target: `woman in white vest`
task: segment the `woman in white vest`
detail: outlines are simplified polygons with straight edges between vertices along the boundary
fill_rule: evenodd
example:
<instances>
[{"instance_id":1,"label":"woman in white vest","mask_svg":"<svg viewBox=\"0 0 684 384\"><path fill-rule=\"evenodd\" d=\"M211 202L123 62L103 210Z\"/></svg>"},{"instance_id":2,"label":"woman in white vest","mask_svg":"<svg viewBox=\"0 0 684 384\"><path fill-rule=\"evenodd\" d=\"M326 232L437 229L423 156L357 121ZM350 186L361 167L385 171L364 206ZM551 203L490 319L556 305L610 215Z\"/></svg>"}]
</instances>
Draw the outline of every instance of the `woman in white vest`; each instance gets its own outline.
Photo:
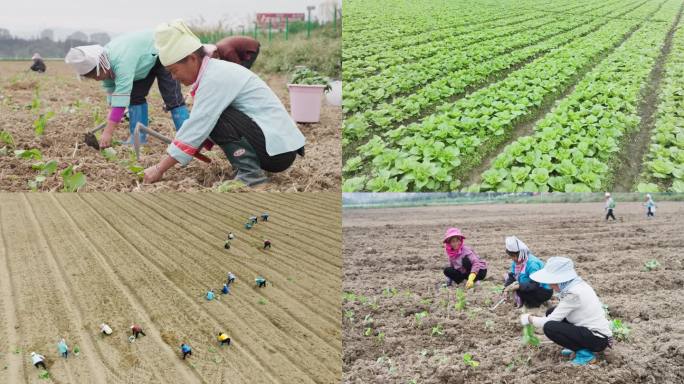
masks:
<instances>
[{"instance_id":1,"label":"woman in white vest","mask_svg":"<svg viewBox=\"0 0 684 384\"><path fill-rule=\"evenodd\" d=\"M586 365L596 362L596 352L600 352L612 345L612 333L601 302L592 288L576 274L572 260L564 257L550 257L543 269L531 274L530 278L537 282L550 285L554 291L559 292L560 301L557 306L548 310L545 317L539 317L528 314L522 314L520 320L523 325L532 324L536 327L543 328L544 333L550 340L564 347L560 354L572 358L573 365Z\"/></svg>"},{"instance_id":2,"label":"woman in white vest","mask_svg":"<svg viewBox=\"0 0 684 384\"><path fill-rule=\"evenodd\" d=\"M155 32L155 44L159 51L160 62L171 72L173 78L190 87L195 101L189 119L185 121L167 150L168 155L156 165L145 170L145 182L153 183L161 179L164 173L178 162L185 167L202 148L210 148L214 144L221 147L236 172L235 179L251 186L268 181L263 171L280 172L290 167L298 153L303 156L305 139L277 96L257 75L240 65L207 57L201 42L181 19L173 22L159 25Z\"/></svg>"}]
</instances>

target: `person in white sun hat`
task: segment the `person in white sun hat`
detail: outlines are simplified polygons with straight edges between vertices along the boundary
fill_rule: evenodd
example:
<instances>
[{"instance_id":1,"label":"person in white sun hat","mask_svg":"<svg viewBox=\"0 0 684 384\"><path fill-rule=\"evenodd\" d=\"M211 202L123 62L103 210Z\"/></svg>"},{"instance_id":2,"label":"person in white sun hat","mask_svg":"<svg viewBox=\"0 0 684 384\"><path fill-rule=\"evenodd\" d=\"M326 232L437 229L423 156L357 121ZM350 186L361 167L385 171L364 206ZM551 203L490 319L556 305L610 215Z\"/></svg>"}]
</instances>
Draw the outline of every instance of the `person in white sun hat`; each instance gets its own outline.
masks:
<instances>
[{"instance_id":1,"label":"person in white sun hat","mask_svg":"<svg viewBox=\"0 0 684 384\"><path fill-rule=\"evenodd\" d=\"M592 288L576 274L572 260L564 257L550 257L543 269L531 274L530 278L537 282L550 285L554 291L559 292L560 300L558 306L548 309L545 317L537 317L526 313L521 315L520 320L522 325L532 324L538 328L542 328L545 335L555 343L564 347L560 354L572 358L572 364L579 366L597 362L595 352L600 352L613 345L612 332L601 302Z\"/></svg>"},{"instance_id":2,"label":"person in white sun hat","mask_svg":"<svg viewBox=\"0 0 684 384\"><path fill-rule=\"evenodd\" d=\"M222 149L236 172L234 179L250 186L268 181L264 171L280 172L290 167L298 154L304 155L305 138L279 99L263 80L249 70L240 65L208 57L200 41L182 20L160 24L155 30L155 44L158 49L161 62L178 81L191 88L194 104L190 116L167 149L167 155L158 164L146 169L144 181L148 183L159 181L167 170L179 162L184 167L204 148L210 149L215 143Z\"/></svg>"},{"instance_id":3,"label":"person in white sun hat","mask_svg":"<svg viewBox=\"0 0 684 384\"><path fill-rule=\"evenodd\" d=\"M174 80L159 60L157 50L154 45L153 32L148 30L123 34L115 38L103 47L99 45L80 46L70 49L64 60L79 76L103 82L103 87L107 94L107 101L110 108L107 124L99 143L102 149L111 146L113 133L121 122L127 107L129 112L129 129L131 136L127 144L132 144L133 133L138 122L146 126L149 125L147 97L155 78L164 103L165 110L170 112L176 131L180 128L189 115L181 90L179 82ZM146 143L146 134L140 133L140 143Z\"/></svg>"}]
</instances>

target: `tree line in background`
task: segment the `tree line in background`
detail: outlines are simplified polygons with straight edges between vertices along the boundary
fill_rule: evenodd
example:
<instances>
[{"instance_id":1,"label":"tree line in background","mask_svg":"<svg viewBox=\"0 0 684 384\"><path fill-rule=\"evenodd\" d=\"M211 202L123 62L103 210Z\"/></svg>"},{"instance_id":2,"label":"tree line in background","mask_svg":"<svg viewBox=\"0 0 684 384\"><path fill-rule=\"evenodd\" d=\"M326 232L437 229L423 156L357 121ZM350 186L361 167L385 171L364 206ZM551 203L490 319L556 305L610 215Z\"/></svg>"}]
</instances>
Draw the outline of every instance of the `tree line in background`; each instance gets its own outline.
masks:
<instances>
[{"instance_id":1,"label":"tree line in background","mask_svg":"<svg viewBox=\"0 0 684 384\"><path fill-rule=\"evenodd\" d=\"M93 33L89 35L80 31L77 31L67 36L66 40L54 40L54 31L50 29L43 30L38 37L32 38L21 38L13 36L8 29L0 28L0 58L19 59L29 59L34 53L38 53L45 58L60 58L64 57L69 49L75 46L91 44L99 44L103 45L110 41L110 36L106 33Z\"/></svg>"}]
</instances>

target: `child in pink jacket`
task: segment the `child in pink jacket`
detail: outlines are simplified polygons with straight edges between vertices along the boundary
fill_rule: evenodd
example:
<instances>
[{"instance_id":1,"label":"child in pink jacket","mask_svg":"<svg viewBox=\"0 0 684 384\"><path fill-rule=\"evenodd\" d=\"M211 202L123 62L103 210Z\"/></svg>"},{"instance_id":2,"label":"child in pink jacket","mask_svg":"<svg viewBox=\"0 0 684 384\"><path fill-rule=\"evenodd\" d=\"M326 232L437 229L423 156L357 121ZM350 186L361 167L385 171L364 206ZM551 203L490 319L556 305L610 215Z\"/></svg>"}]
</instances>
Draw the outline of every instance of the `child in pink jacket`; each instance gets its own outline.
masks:
<instances>
[{"instance_id":1,"label":"child in pink jacket","mask_svg":"<svg viewBox=\"0 0 684 384\"><path fill-rule=\"evenodd\" d=\"M449 228L446 232L443 240L445 252L448 257L450 265L444 269L444 273L447 278L446 286L451 286L454 281L458 284L467 279L465 287L467 289L471 288L476 280L482 280L486 277L487 269L487 265L485 261L479 258L472 248L464 244L465 237L458 228Z\"/></svg>"}]
</instances>

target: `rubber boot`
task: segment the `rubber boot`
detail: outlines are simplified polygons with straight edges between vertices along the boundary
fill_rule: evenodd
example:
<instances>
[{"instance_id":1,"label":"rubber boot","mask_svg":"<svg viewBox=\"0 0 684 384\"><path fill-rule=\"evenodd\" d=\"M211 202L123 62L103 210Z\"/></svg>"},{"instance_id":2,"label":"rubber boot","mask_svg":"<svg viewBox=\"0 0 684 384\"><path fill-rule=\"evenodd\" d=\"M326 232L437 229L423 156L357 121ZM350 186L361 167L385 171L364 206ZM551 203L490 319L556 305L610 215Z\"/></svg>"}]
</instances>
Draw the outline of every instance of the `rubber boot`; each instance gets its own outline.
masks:
<instances>
[{"instance_id":1,"label":"rubber boot","mask_svg":"<svg viewBox=\"0 0 684 384\"><path fill-rule=\"evenodd\" d=\"M170 111L175 128L176 132L180 129L184 121L189 118L189 113L187 107L184 105L171 109Z\"/></svg>"},{"instance_id":2,"label":"rubber boot","mask_svg":"<svg viewBox=\"0 0 684 384\"><path fill-rule=\"evenodd\" d=\"M149 127L148 110L148 103L136 105L129 105L129 115L130 119L129 123L130 137L124 144L133 145L133 135L135 131L135 128L138 122L142 123L145 127ZM140 144L147 144L147 134L142 132L140 134Z\"/></svg>"},{"instance_id":3,"label":"rubber boot","mask_svg":"<svg viewBox=\"0 0 684 384\"><path fill-rule=\"evenodd\" d=\"M575 358L571 361L572 365L577 366L582 366L590 364L596 361L596 358L594 353L587 349L581 349L575 352Z\"/></svg>"},{"instance_id":4,"label":"rubber boot","mask_svg":"<svg viewBox=\"0 0 684 384\"><path fill-rule=\"evenodd\" d=\"M564 347L561 351L561 355L564 357L568 358L572 358L575 356L573 356L575 352L569 349L565 348Z\"/></svg>"},{"instance_id":5,"label":"rubber boot","mask_svg":"<svg viewBox=\"0 0 684 384\"><path fill-rule=\"evenodd\" d=\"M221 146L233 168L237 170L236 175L233 180L242 182L248 186L252 186L266 182L268 179L261 168L257 154L249 142L243 137L239 142L231 142Z\"/></svg>"}]
</instances>

